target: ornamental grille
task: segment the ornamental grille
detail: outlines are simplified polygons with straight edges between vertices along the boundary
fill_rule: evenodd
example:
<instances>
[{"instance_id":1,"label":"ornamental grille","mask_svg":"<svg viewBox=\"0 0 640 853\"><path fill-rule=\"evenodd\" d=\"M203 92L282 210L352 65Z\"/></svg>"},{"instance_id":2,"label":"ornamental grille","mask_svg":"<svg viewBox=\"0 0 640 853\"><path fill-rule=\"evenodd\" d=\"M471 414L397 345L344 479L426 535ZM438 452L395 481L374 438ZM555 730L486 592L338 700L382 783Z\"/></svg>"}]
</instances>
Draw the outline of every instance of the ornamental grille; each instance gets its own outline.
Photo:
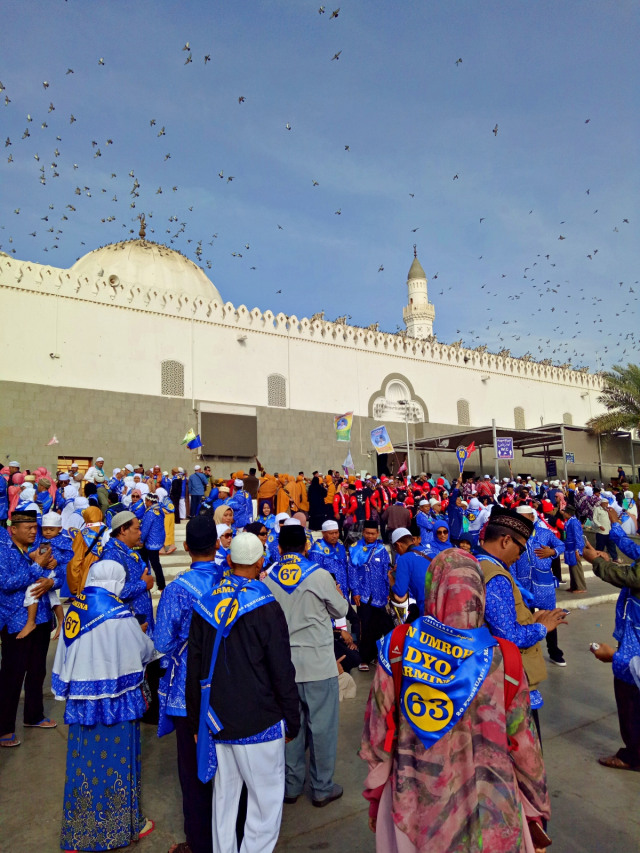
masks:
<instances>
[{"instance_id":1,"label":"ornamental grille","mask_svg":"<svg viewBox=\"0 0 640 853\"><path fill-rule=\"evenodd\" d=\"M287 408L286 390L286 381L285 377L279 374L270 374L267 379L268 406Z\"/></svg>"},{"instance_id":2,"label":"ornamental grille","mask_svg":"<svg viewBox=\"0 0 640 853\"><path fill-rule=\"evenodd\" d=\"M514 407L514 424L516 429L525 429L525 416L523 407Z\"/></svg>"},{"instance_id":3,"label":"ornamental grille","mask_svg":"<svg viewBox=\"0 0 640 853\"><path fill-rule=\"evenodd\" d=\"M184 364L172 360L162 361L161 368L161 395L174 396L180 397L184 396Z\"/></svg>"},{"instance_id":4,"label":"ornamental grille","mask_svg":"<svg viewBox=\"0 0 640 853\"><path fill-rule=\"evenodd\" d=\"M457 413L458 425L470 425L470 415L469 402L463 399L457 400Z\"/></svg>"},{"instance_id":5,"label":"ornamental grille","mask_svg":"<svg viewBox=\"0 0 640 853\"><path fill-rule=\"evenodd\" d=\"M573 425L573 417L571 413L567 412L563 413L563 424L568 425Z\"/></svg>"}]
</instances>

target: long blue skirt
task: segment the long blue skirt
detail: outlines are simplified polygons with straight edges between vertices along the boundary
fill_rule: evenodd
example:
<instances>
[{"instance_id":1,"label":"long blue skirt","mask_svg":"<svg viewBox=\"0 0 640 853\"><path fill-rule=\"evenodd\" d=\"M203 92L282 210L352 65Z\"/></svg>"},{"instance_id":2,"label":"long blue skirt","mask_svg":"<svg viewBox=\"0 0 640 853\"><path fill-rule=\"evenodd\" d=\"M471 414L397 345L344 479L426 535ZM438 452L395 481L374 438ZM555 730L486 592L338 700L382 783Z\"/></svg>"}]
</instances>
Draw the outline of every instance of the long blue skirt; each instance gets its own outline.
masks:
<instances>
[{"instance_id":1,"label":"long blue skirt","mask_svg":"<svg viewBox=\"0 0 640 853\"><path fill-rule=\"evenodd\" d=\"M74 724L69 726L61 840L61 849L75 851L105 851L128 846L131 841L137 841L145 822L140 805L141 769L140 727L138 721L129 721L109 726L100 723L93 726Z\"/></svg>"}]
</instances>

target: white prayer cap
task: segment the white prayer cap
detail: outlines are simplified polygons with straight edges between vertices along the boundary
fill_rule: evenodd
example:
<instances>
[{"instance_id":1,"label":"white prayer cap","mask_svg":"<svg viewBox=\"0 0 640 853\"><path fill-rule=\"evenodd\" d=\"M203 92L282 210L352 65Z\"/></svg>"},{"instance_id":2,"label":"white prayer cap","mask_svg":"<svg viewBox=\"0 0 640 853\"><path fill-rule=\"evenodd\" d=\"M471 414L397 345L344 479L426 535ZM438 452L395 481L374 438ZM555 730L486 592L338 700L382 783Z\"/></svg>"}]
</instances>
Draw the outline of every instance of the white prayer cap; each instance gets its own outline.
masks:
<instances>
[{"instance_id":1,"label":"white prayer cap","mask_svg":"<svg viewBox=\"0 0 640 853\"><path fill-rule=\"evenodd\" d=\"M300 520L292 517L290 518L289 518L284 522L284 526L293 526L297 525L301 526L301 524Z\"/></svg>"},{"instance_id":2,"label":"white prayer cap","mask_svg":"<svg viewBox=\"0 0 640 853\"><path fill-rule=\"evenodd\" d=\"M507 481L508 483L508 477L504 477L502 481L506 483Z\"/></svg>"},{"instance_id":3,"label":"white prayer cap","mask_svg":"<svg viewBox=\"0 0 640 853\"><path fill-rule=\"evenodd\" d=\"M121 470L120 468L114 468L112 472L112 476L115 476L122 471Z\"/></svg>"},{"instance_id":4,"label":"white prayer cap","mask_svg":"<svg viewBox=\"0 0 640 853\"><path fill-rule=\"evenodd\" d=\"M391 541L393 545L400 539L406 536L412 536L411 532L407 528L401 527L396 529L392 532Z\"/></svg>"},{"instance_id":5,"label":"white prayer cap","mask_svg":"<svg viewBox=\"0 0 640 853\"><path fill-rule=\"evenodd\" d=\"M70 466L72 468L79 468L78 463L73 462Z\"/></svg>"},{"instance_id":6,"label":"white prayer cap","mask_svg":"<svg viewBox=\"0 0 640 853\"><path fill-rule=\"evenodd\" d=\"M490 475L486 474L484 475L484 479L491 479Z\"/></svg>"},{"instance_id":7,"label":"white prayer cap","mask_svg":"<svg viewBox=\"0 0 640 853\"><path fill-rule=\"evenodd\" d=\"M20 467L20 463L14 460L9 463L9 467Z\"/></svg>"},{"instance_id":8,"label":"white prayer cap","mask_svg":"<svg viewBox=\"0 0 640 853\"><path fill-rule=\"evenodd\" d=\"M217 538L220 539L223 534L227 531L231 531L231 527L226 524L223 523L216 525L216 530Z\"/></svg>"},{"instance_id":9,"label":"white prayer cap","mask_svg":"<svg viewBox=\"0 0 640 853\"><path fill-rule=\"evenodd\" d=\"M229 487L225 485L220 485L222 486L218 487L218 492L220 493L224 492L226 493L230 493L230 489Z\"/></svg>"},{"instance_id":10,"label":"white prayer cap","mask_svg":"<svg viewBox=\"0 0 640 853\"><path fill-rule=\"evenodd\" d=\"M74 509L79 511L89 508L89 503L87 498L81 496L74 499Z\"/></svg>"},{"instance_id":11,"label":"white prayer cap","mask_svg":"<svg viewBox=\"0 0 640 853\"><path fill-rule=\"evenodd\" d=\"M42 527L62 527L62 521L61 516L54 512L50 512L43 515L42 520Z\"/></svg>"},{"instance_id":12,"label":"white prayer cap","mask_svg":"<svg viewBox=\"0 0 640 853\"><path fill-rule=\"evenodd\" d=\"M244 532L237 535L233 540L230 547L230 551L231 561L236 564L250 566L254 565L260 558L264 556L264 549L262 544L257 536L249 532Z\"/></svg>"},{"instance_id":13,"label":"white prayer cap","mask_svg":"<svg viewBox=\"0 0 640 853\"><path fill-rule=\"evenodd\" d=\"M134 469L132 465L131 464L127 464L123 467L125 467L125 470L129 471L131 473L135 472L134 471Z\"/></svg>"},{"instance_id":14,"label":"white prayer cap","mask_svg":"<svg viewBox=\"0 0 640 853\"><path fill-rule=\"evenodd\" d=\"M275 520L277 524L289 518L289 517L288 513L284 512L282 512L277 514Z\"/></svg>"},{"instance_id":15,"label":"white prayer cap","mask_svg":"<svg viewBox=\"0 0 640 853\"><path fill-rule=\"evenodd\" d=\"M99 455L96 459L96 462L104 462L104 458L100 456Z\"/></svg>"},{"instance_id":16,"label":"white prayer cap","mask_svg":"<svg viewBox=\"0 0 640 853\"><path fill-rule=\"evenodd\" d=\"M184 468L180 467L178 469L179 474L180 473L185 473Z\"/></svg>"},{"instance_id":17,"label":"white prayer cap","mask_svg":"<svg viewBox=\"0 0 640 853\"><path fill-rule=\"evenodd\" d=\"M517 507L516 508L516 512L520 514L532 514L535 512L533 508L527 505L521 505Z\"/></svg>"},{"instance_id":18,"label":"white prayer cap","mask_svg":"<svg viewBox=\"0 0 640 853\"><path fill-rule=\"evenodd\" d=\"M199 465L195 465L194 467L194 471L198 471L201 470L201 466Z\"/></svg>"},{"instance_id":19,"label":"white prayer cap","mask_svg":"<svg viewBox=\"0 0 640 853\"><path fill-rule=\"evenodd\" d=\"M628 500L633 499L633 492L631 491L624 491L624 498Z\"/></svg>"},{"instance_id":20,"label":"white prayer cap","mask_svg":"<svg viewBox=\"0 0 640 853\"><path fill-rule=\"evenodd\" d=\"M242 488L244 484L242 479L235 479L234 482L234 486Z\"/></svg>"},{"instance_id":21,"label":"white prayer cap","mask_svg":"<svg viewBox=\"0 0 640 853\"><path fill-rule=\"evenodd\" d=\"M61 473L57 479L61 482L67 482L71 479L68 473Z\"/></svg>"},{"instance_id":22,"label":"white prayer cap","mask_svg":"<svg viewBox=\"0 0 640 853\"><path fill-rule=\"evenodd\" d=\"M322 532L326 532L335 530L339 530L339 524L334 520L330 519L323 522L323 523L321 528Z\"/></svg>"},{"instance_id":23,"label":"white prayer cap","mask_svg":"<svg viewBox=\"0 0 640 853\"><path fill-rule=\"evenodd\" d=\"M435 498L430 498L429 501L430 506L433 507L433 506L441 503L441 501Z\"/></svg>"},{"instance_id":24,"label":"white prayer cap","mask_svg":"<svg viewBox=\"0 0 640 853\"><path fill-rule=\"evenodd\" d=\"M425 499L423 499L419 501L419 506L429 505L429 501Z\"/></svg>"},{"instance_id":25,"label":"white prayer cap","mask_svg":"<svg viewBox=\"0 0 640 853\"><path fill-rule=\"evenodd\" d=\"M168 477L169 475L168 471L163 471L162 474L164 477Z\"/></svg>"}]
</instances>

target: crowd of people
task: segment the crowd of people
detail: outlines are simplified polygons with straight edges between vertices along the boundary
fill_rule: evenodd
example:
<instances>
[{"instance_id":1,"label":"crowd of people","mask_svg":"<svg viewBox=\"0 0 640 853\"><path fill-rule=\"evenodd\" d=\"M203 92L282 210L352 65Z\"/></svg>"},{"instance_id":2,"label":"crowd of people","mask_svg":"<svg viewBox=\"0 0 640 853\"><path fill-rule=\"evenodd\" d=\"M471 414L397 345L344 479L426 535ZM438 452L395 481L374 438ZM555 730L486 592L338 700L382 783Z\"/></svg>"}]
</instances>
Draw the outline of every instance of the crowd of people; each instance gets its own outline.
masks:
<instances>
[{"instance_id":1,"label":"crowd of people","mask_svg":"<svg viewBox=\"0 0 640 853\"><path fill-rule=\"evenodd\" d=\"M343 795L335 776L340 700L355 693L351 670L375 668L359 752L369 768L364 790L377 851L528 851L545 849L550 808L542 756L539 712L544 703L540 686L547 676L542 641L552 665L567 666L557 633L567 614L555 605L563 558L569 569L571 594L586 591L582 560L592 563L596 575L621 589L616 615L616 647L594 643L593 655L612 666L623 748L599 761L609 768L640 770L640 547L633 541L638 525L637 506L623 471L607 489L595 482L480 477L340 475L337 471L271 475L261 466L215 479L209 466L167 471L128 464L107 474L100 456L89 470L23 471L16 460L0 472L0 748L19 747L15 721L24 684L24 727L51 729L58 723L44 714L43 692L51 634L57 645L51 680L69 730L60 848L68 851L117 849L152 833L155 824L143 811L140 721L157 725L160 738L175 732L186 841L174 843L170 853L255 853L276 847L284 805L293 807L308 786L314 807L325 808ZM185 523L189 569L167 584L160 557L176 550L175 525ZM618 562L618 549L633 561L631 568ZM151 593L154 586L162 593L155 609ZM595 549L584 534L595 532Z\"/></svg>"}]
</instances>

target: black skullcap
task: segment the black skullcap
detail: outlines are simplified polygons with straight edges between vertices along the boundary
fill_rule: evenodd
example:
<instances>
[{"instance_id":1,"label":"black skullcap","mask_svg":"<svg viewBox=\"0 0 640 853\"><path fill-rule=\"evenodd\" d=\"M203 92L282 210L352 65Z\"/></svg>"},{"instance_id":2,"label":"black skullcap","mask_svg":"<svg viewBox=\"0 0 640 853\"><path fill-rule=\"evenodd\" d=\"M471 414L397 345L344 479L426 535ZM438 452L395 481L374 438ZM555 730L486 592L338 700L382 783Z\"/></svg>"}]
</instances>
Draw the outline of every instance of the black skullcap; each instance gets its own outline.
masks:
<instances>
[{"instance_id":1,"label":"black skullcap","mask_svg":"<svg viewBox=\"0 0 640 853\"><path fill-rule=\"evenodd\" d=\"M38 514L36 510L26 510L14 511L11 517L11 523L15 524L23 522L33 522L37 520Z\"/></svg>"},{"instance_id":2,"label":"black skullcap","mask_svg":"<svg viewBox=\"0 0 640 853\"><path fill-rule=\"evenodd\" d=\"M363 529L374 529L378 530L379 528L378 522L372 519L368 520L366 520L363 525Z\"/></svg>"},{"instance_id":3,"label":"black skullcap","mask_svg":"<svg viewBox=\"0 0 640 853\"><path fill-rule=\"evenodd\" d=\"M489 525L497 525L514 531L525 539L529 539L534 527L534 523L514 510L505 507L493 506L489 520Z\"/></svg>"},{"instance_id":4,"label":"black skullcap","mask_svg":"<svg viewBox=\"0 0 640 853\"><path fill-rule=\"evenodd\" d=\"M200 515L192 518L188 521L186 529L186 541L189 549L201 553L213 550L218 539L216 525L211 515Z\"/></svg>"},{"instance_id":5,"label":"black skullcap","mask_svg":"<svg viewBox=\"0 0 640 853\"><path fill-rule=\"evenodd\" d=\"M283 551L299 551L305 546L306 540L305 530L301 525L284 525L280 530L278 538L278 543Z\"/></svg>"},{"instance_id":6,"label":"black skullcap","mask_svg":"<svg viewBox=\"0 0 640 853\"><path fill-rule=\"evenodd\" d=\"M244 530L246 532L252 533L257 536L262 529L267 529L265 524L259 521L255 521L245 525Z\"/></svg>"}]
</instances>

